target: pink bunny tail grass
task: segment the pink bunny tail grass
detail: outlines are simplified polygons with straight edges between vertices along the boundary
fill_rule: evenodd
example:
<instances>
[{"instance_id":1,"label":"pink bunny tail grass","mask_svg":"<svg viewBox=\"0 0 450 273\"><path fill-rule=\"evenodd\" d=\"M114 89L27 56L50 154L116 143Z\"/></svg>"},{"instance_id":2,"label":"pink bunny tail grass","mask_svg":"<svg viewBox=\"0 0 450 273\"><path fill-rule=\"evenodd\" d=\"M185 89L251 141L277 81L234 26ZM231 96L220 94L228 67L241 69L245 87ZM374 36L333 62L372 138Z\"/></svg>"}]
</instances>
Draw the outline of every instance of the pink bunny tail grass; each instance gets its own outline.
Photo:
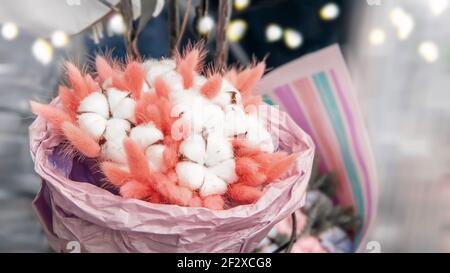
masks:
<instances>
[{"instance_id":1,"label":"pink bunny tail grass","mask_svg":"<svg viewBox=\"0 0 450 273\"><path fill-rule=\"evenodd\" d=\"M219 92L221 87L222 81L220 74L215 74L211 76L207 81L201 88L201 94L207 98L210 99L214 98Z\"/></svg>"},{"instance_id":2,"label":"pink bunny tail grass","mask_svg":"<svg viewBox=\"0 0 450 273\"><path fill-rule=\"evenodd\" d=\"M243 96L242 97L242 102L246 113L252 113L256 111L257 111L257 106L261 105L263 101L261 96L259 95L254 95L248 94Z\"/></svg>"},{"instance_id":3,"label":"pink bunny tail grass","mask_svg":"<svg viewBox=\"0 0 450 273\"><path fill-rule=\"evenodd\" d=\"M271 160L271 163L265 171L265 173L267 177L267 182L272 182L277 179L278 179L289 170L293 166L296 161L298 157L298 154L294 154L288 155L284 154L283 156L279 156L275 160ZM269 157L275 157L271 154L269 154Z\"/></svg>"},{"instance_id":4,"label":"pink bunny tail grass","mask_svg":"<svg viewBox=\"0 0 450 273\"><path fill-rule=\"evenodd\" d=\"M147 159L144 153L141 149L135 142L128 138L123 141L125 151L130 172L135 179L139 181L148 181L151 172L148 164Z\"/></svg>"},{"instance_id":5,"label":"pink bunny tail grass","mask_svg":"<svg viewBox=\"0 0 450 273\"><path fill-rule=\"evenodd\" d=\"M42 117L53 125L57 131L60 131L62 127L63 123L72 121L72 119L70 115L58 108L48 105L41 104L33 101L30 101L31 111L35 114Z\"/></svg>"},{"instance_id":6,"label":"pink bunny tail grass","mask_svg":"<svg viewBox=\"0 0 450 273\"><path fill-rule=\"evenodd\" d=\"M232 68L226 72L224 76L224 78L228 81L234 86L238 85L237 84L237 82L238 74L236 68Z\"/></svg>"},{"instance_id":7,"label":"pink bunny tail grass","mask_svg":"<svg viewBox=\"0 0 450 273\"><path fill-rule=\"evenodd\" d=\"M88 90L89 93L95 92L96 91L100 91L100 87L98 83L93 79L91 75L89 75L89 74L85 76L85 80Z\"/></svg>"},{"instance_id":8,"label":"pink bunny tail grass","mask_svg":"<svg viewBox=\"0 0 450 273\"><path fill-rule=\"evenodd\" d=\"M124 183L130 179L131 177L130 173L127 172L120 168L117 164L110 162L102 162L101 165L101 169L103 173L106 177L110 183L117 187L121 187Z\"/></svg>"},{"instance_id":9,"label":"pink bunny tail grass","mask_svg":"<svg viewBox=\"0 0 450 273\"><path fill-rule=\"evenodd\" d=\"M262 196L263 192L259 189L255 187L246 185L241 183L233 183L229 188L228 192L228 196L235 202L241 204L249 204L254 203Z\"/></svg>"},{"instance_id":10,"label":"pink bunny tail grass","mask_svg":"<svg viewBox=\"0 0 450 273\"><path fill-rule=\"evenodd\" d=\"M85 132L71 123L69 122L64 122L62 125L62 130L65 136L74 147L82 154L87 157L92 158L98 157L100 154L101 148L97 142L93 139Z\"/></svg>"},{"instance_id":11,"label":"pink bunny tail grass","mask_svg":"<svg viewBox=\"0 0 450 273\"><path fill-rule=\"evenodd\" d=\"M197 193L194 193L190 201L189 202L188 206L191 207L202 207L203 205L202 200Z\"/></svg>"},{"instance_id":12,"label":"pink bunny tail grass","mask_svg":"<svg viewBox=\"0 0 450 273\"><path fill-rule=\"evenodd\" d=\"M170 98L169 97L170 90L167 84L161 77L157 77L155 81L154 86L156 94L160 97L166 98Z\"/></svg>"},{"instance_id":13,"label":"pink bunny tail grass","mask_svg":"<svg viewBox=\"0 0 450 273\"><path fill-rule=\"evenodd\" d=\"M140 98L145 78L145 73L141 66L138 62L134 61L128 64L125 70L124 75L124 80L127 86L127 90L130 91L133 98L138 99Z\"/></svg>"},{"instance_id":14,"label":"pink bunny tail grass","mask_svg":"<svg viewBox=\"0 0 450 273\"><path fill-rule=\"evenodd\" d=\"M187 188L179 186L168 178L168 177L161 173L153 173L152 176L153 185L154 189L158 192L170 203L179 205L184 206L188 206L193 196L193 192Z\"/></svg>"},{"instance_id":15,"label":"pink bunny tail grass","mask_svg":"<svg viewBox=\"0 0 450 273\"><path fill-rule=\"evenodd\" d=\"M148 123L153 123L158 129L162 129L163 125L163 120L159 106L157 104L159 100L155 93L144 93L138 101L135 110L135 116L137 124Z\"/></svg>"},{"instance_id":16,"label":"pink bunny tail grass","mask_svg":"<svg viewBox=\"0 0 450 273\"><path fill-rule=\"evenodd\" d=\"M260 171L259 164L252 159L247 157L236 158L236 173L239 178L240 183L251 186L258 186L263 184L266 180L266 175Z\"/></svg>"},{"instance_id":17,"label":"pink bunny tail grass","mask_svg":"<svg viewBox=\"0 0 450 273\"><path fill-rule=\"evenodd\" d=\"M69 88L63 85L59 86L59 97L61 101L63 108L68 115L70 115L70 116L73 121L76 119L77 111L78 108L80 103L80 100L73 91Z\"/></svg>"},{"instance_id":18,"label":"pink bunny tail grass","mask_svg":"<svg viewBox=\"0 0 450 273\"><path fill-rule=\"evenodd\" d=\"M248 68L241 72L237 75L236 86L236 87L242 94L243 95L251 93L252 90L256 85L263 75L265 70L265 63L261 62L251 68Z\"/></svg>"},{"instance_id":19,"label":"pink bunny tail grass","mask_svg":"<svg viewBox=\"0 0 450 273\"><path fill-rule=\"evenodd\" d=\"M241 139L235 139L231 141L233 142L232 143L235 157L251 157L260 153L261 153L261 150L258 148L252 147L247 144L245 140Z\"/></svg>"},{"instance_id":20,"label":"pink bunny tail grass","mask_svg":"<svg viewBox=\"0 0 450 273\"><path fill-rule=\"evenodd\" d=\"M132 180L125 183L125 184L121 186L119 191L121 196L128 198L140 199L142 200L147 198L152 194L152 190L149 185L146 185L134 180Z\"/></svg>"},{"instance_id":21,"label":"pink bunny tail grass","mask_svg":"<svg viewBox=\"0 0 450 273\"><path fill-rule=\"evenodd\" d=\"M225 205L225 203L223 197L220 195L210 195L212 196L208 196L203 199L203 206L206 208L213 210L223 210Z\"/></svg>"},{"instance_id":22,"label":"pink bunny tail grass","mask_svg":"<svg viewBox=\"0 0 450 273\"><path fill-rule=\"evenodd\" d=\"M79 69L73 64L67 61L66 66L67 74L70 84L72 88L80 99L81 100L90 94L89 93L88 87L86 84L83 76Z\"/></svg>"},{"instance_id":23,"label":"pink bunny tail grass","mask_svg":"<svg viewBox=\"0 0 450 273\"><path fill-rule=\"evenodd\" d=\"M177 70L180 74L182 76L184 88L189 90L193 86L194 78L195 74L201 69L205 53L201 44L196 45L191 48L187 48L181 57L178 53L176 58L177 60Z\"/></svg>"},{"instance_id":24,"label":"pink bunny tail grass","mask_svg":"<svg viewBox=\"0 0 450 273\"><path fill-rule=\"evenodd\" d=\"M176 118L172 117L171 114L172 109L172 105L169 99L164 97L159 97L156 103L159 109L159 113L161 118L161 123L160 128L163 132L165 135L169 135L171 132L172 126L173 124L176 120Z\"/></svg>"},{"instance_id":25,"label":"pink bunny tail grass","mask_svg":"<svg viewBox=\"0 0 450 273\"><path fill-rule=\"evenodd\" d=\"M146 200L149 202L154 203L164 203L165 201L163 197L158 192L154 191L153 190Z\"/></svg>"},{"instance_id":26,"label":"pink bunny tail grass","mask_svg":"<svg viewBox=\"0 0 450 273\"><path fill-rule=\"evenodd\" d=\"M170 144L172 145L166 145L166 147L163 152L163 156L164 168L166 170L174 168L176 164L177 164L179 160L178 153L178 145L174 144Z\"/></svg>"},{"instance_id":27,"label":"pink bunny tail grass","mask_svg":"<svg viewBox=\"0 0 450 273\"><path fill-rule=\"evenodd\" d=\"M111 66L106 60L105 58L99 55L97 55L95 59L95 64L98 76L102 82L105 81L113 76L114 72L113 68Z\"/></svg>"}]
</instances>

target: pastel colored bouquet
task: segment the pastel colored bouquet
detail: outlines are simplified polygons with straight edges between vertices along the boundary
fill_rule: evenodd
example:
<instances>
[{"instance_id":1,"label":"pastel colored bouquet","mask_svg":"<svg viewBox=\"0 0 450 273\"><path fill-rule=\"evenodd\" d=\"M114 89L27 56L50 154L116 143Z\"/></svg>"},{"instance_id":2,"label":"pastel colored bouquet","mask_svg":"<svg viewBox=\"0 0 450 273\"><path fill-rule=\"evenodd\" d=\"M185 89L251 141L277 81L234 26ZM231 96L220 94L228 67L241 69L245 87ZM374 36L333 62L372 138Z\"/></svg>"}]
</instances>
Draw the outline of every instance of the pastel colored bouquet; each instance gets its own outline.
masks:
<instances>
[{"instance_id":1,"label":"pastel colored bouquet","mask_svg":"<svg viewBox=\"0 0 450 273\"><path fill-rule=\"evenodd\" d=\"M140 199L155 203L164 203L195 207L203 207L219 210L239 204L255 203L263 193L264 186L278 179L291 168L297 157L296 153L275 152L271 135L259 118L257 106L262 102L261 97L251 93L266 69L263 63L255 64L240 71L232 69L223 74L217 69L211 67L204 77L197 72L202 68L202 51L198 48L193 48L172 59L158 61L152 60L142 63L130 62L122 67L117 63L107 62L105 58L97 56L96 61L97 75L95 79L89 74L84 75L71 63L67 64L67 74L70 86L60 86L59 93L60 105L44 105L32 102L32 109L34 113L43 117L53 125L52 129L60 133L68 141L67 152L78 152L83 156L97 159L108 183L118 188L123 197Z\"/></svg>"},{"instance_id":2,"label":"pastel colored bouquet","mask_svg":"<svg viewBox=\"0 0 450 273\"><path fill-rule=\"evenodd\" d=\"M66 65L68 84L60 86L58 98L48 105L32 102L32 111L39 116L30 131L32 152L37 171L45 182L35 204L53 248L62 251L64 241L74 240L80 242L84 251L228 251L251 251L275 224L301 206L312 165L313 145L308 136L285 114L272 107L261 105L261 97L253 92L266 68L262 62L242 69L233 68L225 70L202 65L203 51L198 47L192 47L181 54L176 54L173 59L138 61L130 61L124 64L99 56L95 59L95 73L83 73L71 63ZM98 236L87 236L88 230L108 234L102 238Z\"/></svg>"}]
</instances>

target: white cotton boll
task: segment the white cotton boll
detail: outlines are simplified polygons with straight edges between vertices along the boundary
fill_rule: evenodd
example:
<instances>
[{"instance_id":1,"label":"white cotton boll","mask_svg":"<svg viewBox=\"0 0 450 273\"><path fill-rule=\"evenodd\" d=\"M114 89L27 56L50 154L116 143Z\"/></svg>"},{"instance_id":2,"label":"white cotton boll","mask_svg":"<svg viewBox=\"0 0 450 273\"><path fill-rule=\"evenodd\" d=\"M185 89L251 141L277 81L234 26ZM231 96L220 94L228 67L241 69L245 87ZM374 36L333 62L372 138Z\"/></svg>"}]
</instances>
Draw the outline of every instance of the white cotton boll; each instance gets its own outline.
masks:
<instances>
[{"instance_id":1,"label":"white cotton boll","mask_svg":"<svg viewBox=\"0 0 450 273\"><path fill-rule=\"evenodd\" d=\"M205 160L205 164L208 166L214 166L223 161L227 159L233 158L233 150L232 145L228 138L224 137L220 135L210 135L207 139L206 155Z\"/></svg>"},{"instance_id":2,"label":"white cotton boll","mask_svg":"<svg viewBox=\"0 0 450 273\"><path fill-rule=\"evenodd\" d=\"M106 130L104 134L105 138L108 140L118 140L122 139L126 137L128 132L130 131L131 127L130 123L126 120L122 119L112 118L107 121L106 126Z\"/></svg>"},{"instance_id":3,"label":"white cotton boll","mask_svg":"<svg viewBox=\"0 0 450 273\"><path fill-rule=\"evenodd\" d=\"M120 103L113 108L111 108L112 116L115 118L119 118L129 120L129 121L134 123L135 119L134 115L135 113L136 101L128 97L123 99Z\"/></svg>"},{"instance_id":4,"label":"white cotton boll","mask_svg":"<svg viewBox=\"0 0 450 273\"><path fill-rule=\"evenodd\" d=\"M109 160L118 163L127 164L125 151L123 145L123 139L120 140L110 140L106 142L102 145L102 158L105 160Z\"/></svg>"},{"instance_id":5,"label":"white cotton boll","mask_svg":"<svg viewBox=\"0 0 450 273\"><path fill-rule=\"evenodd\" d=\"M223 108L231 104L236 104L240 105L242 104L242 100L240 92L229 82L223 78L220 91L217 96L212 99L211 102L220 106Z\"/></svg>"},{"instance_id":6,"label":"white cotton boll","mask_svg":"<svg viewBox=\"0 0 450 273\"><path fill-rule=\"evenodd\" d=\"M164 81L164 82L168 84L170 89L172 92L177 91L185 91L182 76L178 73L176 71L172 70L173 71L169 71L161 76Z\"/></svg>"},{"instance_id":7,"label":"white cotton boll","mask_svg":"<svg viewBox=\"0 0 450 273\"><path fill-rule=\"evenodd\" d=\"M226 182L219 178L215 175L209 172L206 172L203 184L201 186L200 191L200 195L201 197L205 197L210 195L223 194L227 191L228 184Z\"/></svg>"},{"instance_id":8,"label":"white cotton boll","mask_svg":"<svg viewBox=\"0 0 450 273\"><path fill-rule=\"evenodd\" d=\"M225 108L225 135L229 137L230 137L238 135L245 134L247 130L247 120L246 115L244 111L241 106L235 105L230 105Z\"/></svg>"},{"instance_id":9,"label":"white cotton boll","mask_svg":"<svg viewBox=\"0 0 450 273\"><path fill-rule=\"evenodd\" d=\"M78 116L78 124L81 130L87 132L90 136L96 140L100 139L100 138L103 134L104 133L107 121L105 118L96 113L84 113Z\"/></svg>"},{"instance_id":10,"label":"white cotton boll","mask_svg":"<svg viewBox=\"0 0 450 273\"><path fill-rule=\"evenodd\" d=\"M150 146L146 149L145 154L149 163L150 169L153 171L159 172L161 169L163 165L163 153L165 149L165 146L161 144L156 144Z\"/></svg>"},{"instance_id":11,"label":"white cotton boll","mask_svg":"<svg viewBox=\"0 0 450 273\"><path fill-rule=\"evenodd\" d=\"M109 117L109 107L107 99L102 93L98 92L93 92L81 101L78 111L80 113L96 113L105 118L105 119Z\"/></svg>"},{"instance_id":12,"label":"white cotton boll","mask_svg":"<svg viewBox=\"0 0 450 273\"><path fill-rule=\"evenodd\" d=\"M209 134L224 135L224 130L225 114L219 106L212 104L210 104L203 109L203 118L204 116L203 127L208 135Z\"/></svg>"},{"instance_id":13,"label":"white cotton boll","mask_svg":"<svg viewBox=\"0 0 450 273\"><path fill-rule=\"evenodd\" d=\"M130 93L119 90L115 88L109 88L107 91L108 102L109 104L110 109L114 109L116 106L120 105L121 101L126 98L129 94Z\"/></svg>"},{"instance_id":14,"label":"white cotton boll","mask_svg":"<svg viewBox=\"0 0 450 273\"><path fill-rule=\"evenodd\" d=\"M202 165L192 162L186 161L182 161L184 162L179 162L176 166L176 172L178 176L180 185L185 186L193 190L199 189L203 182L205 174L205 169Z\"/></svg>"},{"instance_id":15,"label":"white cotton boll","mask_svg":"<svg viewBox=\"0 0 450 273\"><path fill-rule=\"evenodd\" d=\"M258 147L263 151L272 153L274 151L274 147L271 135L257 118L253 116L247 116L247 124L248 130L246 136L247 143L253 146Z\"/></svg>"},{"instance_id":16,"label":"white cotton boll","mask_svg":"<svg viewBox=\"0 0 450 273\"><path fill-rule=\"evenodd\" d=\"M145 82L143 83L142 92L145 93L152 92L155 90L151 88L147 82Z\"/></svg>"},{"instance_id":17,"label":"white cotton boll","mask_svg":"<svg viewBox=\"0 0 450 273\"><path fill-rule=\"evenodd\" d=\"M158 141L163 139L164 136L163 136L162 132L158 129L152 124L142 124L131 129L130 136L130 138L134 141L144 149Z\"/></svg>"},{"instance_id":18,"label":"white cotton boll","mask_svg":"<svg viewBox=\"0 0 450 273\"><path fill-rule=\"evenodd\" d=\"M202 136L198 135L192 135L189 137L180 144L180 148L179 149L180 153L190 160L203 165L204 164L205 150L206 149L205 145L205 141Z\"/></svg>"},{"instance_id":19,"label":"white cotton boll","mask_svg":"<svg viewBox=\"0 0 450 273\"><path fill-rule=\"evenodd\" d=\"M167 59L159 61L157 60L149 60L143 63L144 69L148 70L147 71L146 78L148 82L152 85L154 85L154 82L158 76L161 76L175 69L176 68L176 64L174 60L168 59Z\"/></svg>"},{"instance_id":20,"label":"white cotton boll","mask_svg":"<svg viewBox=\"0 0 450 273\"><path fill-rule=\"evenodd\" d=\"M209 171L218 177L222 179L228 183L232 183L236 181L237 181L238 178L235 171L235 160L233 159L228 159L208 169Z\"/></svg>"}]
</instances>

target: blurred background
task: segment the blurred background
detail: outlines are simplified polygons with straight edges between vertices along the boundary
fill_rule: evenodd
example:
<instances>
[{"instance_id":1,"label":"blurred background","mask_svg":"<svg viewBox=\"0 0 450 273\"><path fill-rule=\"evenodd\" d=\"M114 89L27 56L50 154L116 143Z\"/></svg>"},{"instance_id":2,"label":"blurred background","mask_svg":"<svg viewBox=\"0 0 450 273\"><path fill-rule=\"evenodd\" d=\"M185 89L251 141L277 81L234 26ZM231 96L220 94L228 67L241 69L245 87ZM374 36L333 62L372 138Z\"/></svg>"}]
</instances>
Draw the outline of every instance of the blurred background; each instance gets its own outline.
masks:
<instances>
[{"instance_id":1,"label":"blurred background","mask_svg":"<svg viewBox=\"0 0 450 273\"><path fill-rule=\"evenodd\" d=\"M230 42L229 62L249 63L254 55L258 60L267 56L268 67L274 68L306 54L336 43L340 45L351 73L369 134L377 166L381 193L377 219L368 240L380 242L381 252L450 252L450 89L450 28L450 0L233 0L232 16L226 37ZM32 211L31 202L40 185L40 178L34 173L28 145L28 127L34 119L27 104L30 99L47 102L54 96L59 82L64 61L71 60L83 64L97 51L111 51L114 57L123 57L125 53L123 36L125 27L123 18L109 7L119 1L70 0L58 1L0 0L0 252L35 252L50 251L43 233ZM169 46L167 1L157 1L163 4L161 13L150 21L139 36L138 47L143 56L156 58L169 55ZM213 31L218 1L209 1L208 18L199 23L194 14L189 22L183 43L201 33ZM188 1L180 1L182 12Z\"/></svg>"}]
</instances>

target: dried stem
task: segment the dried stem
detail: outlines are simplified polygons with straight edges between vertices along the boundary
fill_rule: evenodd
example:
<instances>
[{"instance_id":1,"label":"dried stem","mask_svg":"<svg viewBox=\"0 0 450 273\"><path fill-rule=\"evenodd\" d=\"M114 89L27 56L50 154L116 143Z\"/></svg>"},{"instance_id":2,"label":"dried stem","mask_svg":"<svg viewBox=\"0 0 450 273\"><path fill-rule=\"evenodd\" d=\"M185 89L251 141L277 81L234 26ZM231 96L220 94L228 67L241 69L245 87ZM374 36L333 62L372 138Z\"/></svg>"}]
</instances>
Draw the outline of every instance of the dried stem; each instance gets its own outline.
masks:
<instances>
[{"instance_id":1,"label":"dried stem","mask_svg":"<svg viewBox=\"0 0 450 273\"><path fill-rule=\"evenodd\" d=\"M231 17L231 13L232 9L231 4L231 0L219 0L218 15L218 20L216 40L216 56L215 60L218 66L218 67L222 67L226 66L228 55L228 44L226 38L226 30Z\"/></svg>"},{"instance_id":2,"label":"dried stem","mask_svg":"<svg viewBox=\"0 0 450 273\"><path fill-rule=\"evenodd\" d=\"M179 49L180 44L187 26L189 19L190 12L192 0L187 0L186 6L185 7L185 11L183 16L183 20L178 36L177 41L176 39L175 49Z\"/></svg>"},{"instance_id":3,"label":"dried stem","mask_svg":"<svg viewBox=\"0 0 450 273\"><path fill-rule=\"evenodd\" d=\"M125 37L125 42L127 50L127 52L133 60L134 59L139 59L140 57L137 46L137 35L135 27L133 25L133 12L131 0L121 0L120 5L120 10L125 23L126 28Z\"/></svg>"},{"instance_id":4,"label":"dried stem","mask_svg":"<svg viewBox=\"0 0 450 273\"><path fill-rule=\"evenodd\" d=\"M178 0L169 0L168 3L168 8L169 30L169 37L170 49L173 50L176 48L177 41L179 36L180 27L179 2Z\"/></svg>"}]
</instances>

